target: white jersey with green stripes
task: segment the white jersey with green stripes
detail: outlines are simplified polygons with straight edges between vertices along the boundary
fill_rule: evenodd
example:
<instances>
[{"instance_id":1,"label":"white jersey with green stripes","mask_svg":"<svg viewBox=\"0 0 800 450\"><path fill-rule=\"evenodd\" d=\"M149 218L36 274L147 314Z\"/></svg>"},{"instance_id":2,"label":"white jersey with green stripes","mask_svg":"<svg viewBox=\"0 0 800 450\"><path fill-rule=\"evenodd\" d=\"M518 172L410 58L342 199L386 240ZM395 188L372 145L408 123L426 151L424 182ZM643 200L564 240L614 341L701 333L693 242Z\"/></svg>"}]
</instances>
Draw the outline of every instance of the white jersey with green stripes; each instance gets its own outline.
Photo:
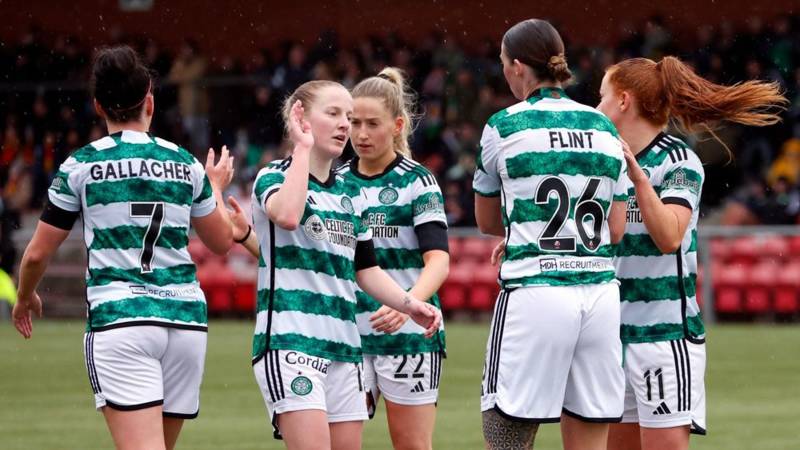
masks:
<instances>
[{"instance_id":1,"label":"white jersey with green stripes","mask_svg":"<svg viewBox=\"0 0 800 450\"><path fill-rule=\"evenodd\" d=\"M442 194L434 176L420 164L398 154L395 160L380 175L366 176L357 171L358 159L353 159L336 170L347 179L360 187L364 206L364 216L371 229L378 264L406 291L415 285L422 271L424 264L414 227L431 222L438 222L447 227ZM429 339L424 337L424 329L409 319L398 331L391 334L377 332L370 326L369 317L383 305L360 290L357 291L358 303L356 319L361 337L363 353L374 355L396 355L425 353L445 350L443 325L437 335ZM435 294L429 302L440 309L439 296Z\"/></svg>"},{"instance_id":2,"label":"white jersey with green stripes","mask_svg":"<svg viewBox=\"0 0 800 450\"><path fill-rule=\"evenodd\" d=\"M258 173L253 190L253 220L259 241L261 257L259 262L257 312L252 355L254 363L258 362L268 350L293 350L337 361L358 362L362 360L360 339L355 320L356 306L355 250L357 242L370 240L370 230L362 220L362 209L359 187L332 171L324 184L309 176L306 205L298 229L290 231L279 227L269 220L266 210L266 199L280 189L291 162L290 158L269 163Z\"/></svg>"},{"instance_id":3,"label":"white jersey with green stripes","mask_svg":"<svg viewBox=\"0 0 800 450\"><path fill-rule=\"evenodd\" d=\"M484 128L473 186L476 194L487 197L500 196L504 224L506 228L506 248L500 271L500 281L504 287L581 285L611 282L615 278L612 258L616 247L611 242L607 220L612 201L625 201L627 197L624 157L616 128L609 119L595 109L570 100L560 88L544 88L536 91L527 99L493 115Z\"/></svg>"},{"instance_id":4,"label":"white jersey with green stripes","mask_svg":"<svg viewBox=\"0 0 800 450\"><path fill-rule=\"evenodd\" d=\"M48 192L50 202L59 208L82 214L84 238L88 256L86 278L88 309L88 329L94 331L133 325L156 325L205 330L207 326L207 308L204 295L196 279L196 268L187 250L190 218L206 216L214 211L216 204L204 167L185 149L147 133L125 130L100 139L73 152L60 167Z\"/></svg>"},{"instance_id":5,"label":"white jersey with green stripes","mask_svg":"<svg viewBox=\"0 0 800 450\"><path fill-rule=\"evenodd\" d=\"M648 234L636 201L634 187L629 183L629 193L626 234L619 246L615 264L617 275L621 283L621 338L624 343L656 342L683 338L702 341L705 334L703 323L696 297L697 247L697 226L699 214L699 205L704 177L704 170L698 157L684 142L674 137L661 133L636 157L639 164L648 175L651 183L663 203L682 205L692 210L691 220L678 250L670 254L662 253Z\"/></svg>"}]
</instances>

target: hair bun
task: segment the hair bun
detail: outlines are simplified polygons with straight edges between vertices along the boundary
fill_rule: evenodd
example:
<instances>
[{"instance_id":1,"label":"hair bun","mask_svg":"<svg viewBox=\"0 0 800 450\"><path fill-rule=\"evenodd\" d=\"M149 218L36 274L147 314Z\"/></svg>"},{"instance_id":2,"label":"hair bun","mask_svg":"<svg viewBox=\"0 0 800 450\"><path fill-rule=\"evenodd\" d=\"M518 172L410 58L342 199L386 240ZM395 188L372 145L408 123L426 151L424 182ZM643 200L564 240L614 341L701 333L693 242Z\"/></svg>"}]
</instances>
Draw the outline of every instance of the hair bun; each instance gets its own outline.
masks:
<instances>
[{"instance_id":1,"label":"hair bun","mask_svg":"<svg viewBox=\"0 0 800 450\"><path fill-rule=\"evenodd\" d=\"M565 81L571 78L571 73L569 70L567 62L565 55L562 53L557 55L551 56L547 64L547 68L556 80L561 81Z\"/></svg>"},{"instance_id":2,"label":"hair bun","mask_svg":"<svg viewBox=\"0 0 800 450\"><path fill-rule=\"evenodd\" d=\"M405 78L403 74L399 69L392 67L386 67L376 76L386 80L402 88L404 87L405 82Z\"/></svg>"}]
</instances>

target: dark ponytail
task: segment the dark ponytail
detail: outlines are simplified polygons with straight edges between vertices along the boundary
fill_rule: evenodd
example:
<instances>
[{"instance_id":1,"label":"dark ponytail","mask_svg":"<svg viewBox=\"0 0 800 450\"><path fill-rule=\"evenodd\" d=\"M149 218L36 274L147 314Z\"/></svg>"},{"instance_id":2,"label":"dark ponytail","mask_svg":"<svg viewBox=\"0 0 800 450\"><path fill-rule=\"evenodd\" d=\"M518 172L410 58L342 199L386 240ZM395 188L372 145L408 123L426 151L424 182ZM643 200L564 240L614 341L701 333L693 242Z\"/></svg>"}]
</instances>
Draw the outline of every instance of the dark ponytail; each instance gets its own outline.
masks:
<instances>
[{"instance_id":1,"label":"dark ponytail","mask_svg":"<svg viewBox=\"0 0 800 450\"><path fill-rule=\"evenodd\" d=\"M112 122L123 123L138 119L141 113L145 98L152 88L152 77L150 72L131 47L125 45L105 48L97 51L94 60L90 85L90 90L92 95L102 107L107 119Z\"/></svg>"},{"instance_id":2,"label":"dark ponytail","mask_svg":"<svg viewBox=\"0 0 800 450\"><path fill-rule=\"evenodd\" d=\"M506 56L512 60L516 59L532 68L537 79L541 81L548 81L567 82L572 76L566 61L564 44L558 32L549 22L539 19L529 19L518 23L509 29L505 34L502 41Z\"/></svg>"}]
</instances>

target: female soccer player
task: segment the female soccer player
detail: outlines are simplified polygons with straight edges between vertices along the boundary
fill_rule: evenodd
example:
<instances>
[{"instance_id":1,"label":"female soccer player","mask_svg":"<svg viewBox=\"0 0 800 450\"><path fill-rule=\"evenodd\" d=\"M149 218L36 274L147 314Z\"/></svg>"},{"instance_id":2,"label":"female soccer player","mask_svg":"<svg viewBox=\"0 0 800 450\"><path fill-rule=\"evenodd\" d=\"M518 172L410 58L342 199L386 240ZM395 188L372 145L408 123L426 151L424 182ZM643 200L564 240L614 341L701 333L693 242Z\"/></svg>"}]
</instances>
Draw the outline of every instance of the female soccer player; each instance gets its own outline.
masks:
<instances>
[{"instance_id":1,"label":"female soccer player","mask_svg":"<svg viewBox=\"0 0 800 450\"><path fill-rule=\"evenodd\" d=\"M498 275L503 288L497 302L487 347L481 402L484 435L489 449L531 448L539 423L560 422L565 449L605 449L609 422L620 421L623 408L624 380L619 332L619 290L612 262L613 248L624 232L625 196L624 158L614 125L596 110L568 99L560 84L571 77L564 55L564 45L557 31L547 21L532 19L515 24L503 37L500 57L506 79L518 103L493 115L484 129L474 182L477 224L483 233L505 237L505 254Z\"/></svg>"},{"instance_id":2,"label":"female soccer player","mask_svg":"<svg viewBox=\"0 0 800 450\"><path fill-rule=\"evenodd\" d=\"M447 227L442 195L434 176L425 168L411 159L408 138L412 129L412 118L409 112L413 99L399 70L387 67L379 75L365 79L353 87L354 110L351 120L351 139L357 155L338 171L361 188L367 220L372 232L378 263L403 288L417 298L425 300L440 308L436 292L447 277L449 266ZM381 304L365 294L358 297L357 318L364 356L366 386L371 417L381 394L385 399L390 433L395 449L431 449L442 357L445 351L443 329L432 339L425 339L423 327L407 320L409 316Z\"/></svg>"},{"instance_id":3,"label":"female soccer player","mask_svg":"<svg viewBox=\"0 0 800 450\"><path fill-rule=\"evenodd\" d=\"M686 132L724 120L747 125L762 126L776 123L780 118L773 111L785 102L774 84L751 81L732 86L720 86L701 78L677 58L666 57L657 63L644 57L627 60L609 67L602 82L600 110L614 122L623 139L629 184L628 191L627 228L615 260L616 272L621 282L621 338L624 345L624 368L627 383L623 424L613 425L609 437L609 449L679 450L688 448L690 432L705 435L705 332L696 298L697 253L696 248L697 225L704 173L700 160L685 142L663 132L670 118L675 118Z\"/></svg>"},{"instance_id":4,"label":"female soccer player","mask_svg":"<svg viewBox=\"0 0 800 450\"><path fill-rule=\"evenodd\" d=\"M236 239L260 257L258 311L253 348L254 371L273 423L289 449L360 449L363 421L368 418L363 378L361 345L356 320L356 286L380 302L408 315L425 329L425 336L433 336L439 329L442 315L434 306L420 301L395 283L377 264L369 226L362 219L363 208L359 187L332 171L332 163L342 152L348 138L353 101L349 92L340 84L327 81L312 81L302 85L285 101L284 116L294 149L291 158L270 163L259 172L254 186L253 213L259 248L255 248L255 232L237 230Z\"/></svg>"},{"instance_id":5,"label":"female soccer player","mask_svg":"<svg viewBox=\"0 0 800 450\"><path fill-rule=\"evenodd\" d=\"M185 149L148 133L154 110L151 74L131 48L124 46L99 50L94 63L91 85L96 111L106 122L109 135L73 152L61 167L48 191L49 200L21 262L17 304L13 312L15 326L26 339L32 336L31 312L41 315L42 305L36 289L50 258L69 234L77 216L82 216L84 238L88 257L87 284L88 321L84 344L87 369L97 408L103 412L117 449L173 449L184 420L198 416L199 392L205 359L207 322L205 298L195 278L195 268L187 250L189 226L193 226L204 243L213 251L224 255L233 243L229 218L220 194L232 177L232 161L224 147L218 165L214 165L214 151L209 151L206 169Z\"/></svg>"}]
</instances>

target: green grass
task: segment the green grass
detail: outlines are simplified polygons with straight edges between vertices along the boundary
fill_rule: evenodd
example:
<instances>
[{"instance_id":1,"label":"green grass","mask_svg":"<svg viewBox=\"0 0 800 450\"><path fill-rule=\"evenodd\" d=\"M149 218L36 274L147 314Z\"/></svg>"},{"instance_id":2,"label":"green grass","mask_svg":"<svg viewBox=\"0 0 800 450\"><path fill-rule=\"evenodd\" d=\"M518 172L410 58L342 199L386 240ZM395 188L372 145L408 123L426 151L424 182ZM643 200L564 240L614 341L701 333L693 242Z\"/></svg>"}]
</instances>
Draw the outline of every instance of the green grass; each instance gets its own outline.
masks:
<instances>
[{"instance_id":1,"label":"green grass","mask_svg":"<svg viewBox=\"0 0 800 450\"><path fill-rule=\"evenodd\" d=\"M0 448L7 450L36 450L113 448L101 414L95 412L82 357L82 322L36 321L33 340L23 341L8 323L0 323ZM797 448L797 412L800 407L800 326L715 326L709 332L707 384L709 436L693 438L692 449L780 449ZM212 322L209 343L200 417L187 423L177 447L184 449L280 449L282 444L272 439L264 405L255 383L249 359L251 322ZM448 329L449 356L444 366L434 445L436 449L482 449L478 400L482 361L488 324L449 324ZM379 415L365 427L364 449L390 448L382 407ZM545 425L537 438L537 449L560 448L558 425Z\"/></svg>"}]
</instances>

